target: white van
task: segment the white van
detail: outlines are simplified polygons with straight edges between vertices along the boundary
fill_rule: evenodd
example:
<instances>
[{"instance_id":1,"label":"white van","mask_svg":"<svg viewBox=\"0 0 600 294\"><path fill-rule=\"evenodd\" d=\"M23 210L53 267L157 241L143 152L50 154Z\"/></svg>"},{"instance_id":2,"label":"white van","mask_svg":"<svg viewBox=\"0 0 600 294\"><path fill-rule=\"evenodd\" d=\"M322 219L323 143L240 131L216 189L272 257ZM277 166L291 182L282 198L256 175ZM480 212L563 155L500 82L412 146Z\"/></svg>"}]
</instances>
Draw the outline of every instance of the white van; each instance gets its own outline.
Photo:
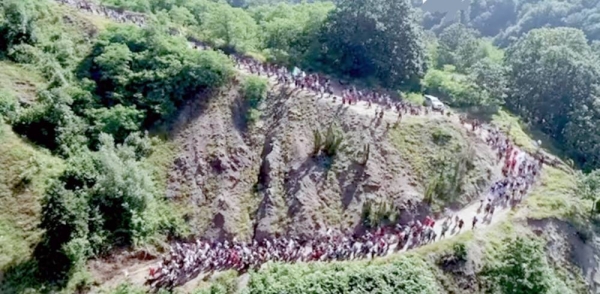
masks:
<instances>
[{"instance_id":1,"label":"white van","mask_svg":"<svg viewBox=\"0 0 600 294\"><path fill-rule=\"evenodd\" d=\"M445 106L437 97L429 95L424 95L425 100L425 104L426 106L430 106L435 110L441 110L445 108Z\"/></svg>"}]
</instances>

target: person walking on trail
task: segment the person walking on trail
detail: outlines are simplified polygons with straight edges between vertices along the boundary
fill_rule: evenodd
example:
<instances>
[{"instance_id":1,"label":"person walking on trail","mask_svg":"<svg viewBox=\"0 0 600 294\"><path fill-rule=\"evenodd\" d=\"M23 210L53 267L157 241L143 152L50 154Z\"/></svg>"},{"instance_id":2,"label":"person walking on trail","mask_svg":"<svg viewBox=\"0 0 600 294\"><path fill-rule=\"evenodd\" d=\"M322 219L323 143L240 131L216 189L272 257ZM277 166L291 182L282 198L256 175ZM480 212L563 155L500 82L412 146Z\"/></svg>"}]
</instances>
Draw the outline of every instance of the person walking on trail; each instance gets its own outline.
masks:
<instances>
[{"instance_id":1,"label":"person walking on trail","mask_svg":"<svg viewBox=\"0 0 600 294\"><path fill-rule=\"evenodd\" d=\"M440 235L440 239L446 238L445 237L445 235L449 228L448 221L445 221L442 225L441 233Z\"/></svg>"},{"instance_id":2,"label":"person walking on trail","mask_svg":"<svg viewBox=\"0 0 600 294\"><path fill-rule=\"evenodd\" d=\"M463 219L459 219L458 223L459 231L460 234L460 230L461 232L463 225L464 227L464 221Z\"/></svg>"},{"instance_id":3,"label":"person walking on trail","mask_svg":"<svg viewBox=\"0 0 600 294\"><path fill-rule=\"evenodd\" d=\"M472 225L472 229L474 230L478 221L478 220L477 216L474 216L473 218Z\"/></svg>"}]
</instances>

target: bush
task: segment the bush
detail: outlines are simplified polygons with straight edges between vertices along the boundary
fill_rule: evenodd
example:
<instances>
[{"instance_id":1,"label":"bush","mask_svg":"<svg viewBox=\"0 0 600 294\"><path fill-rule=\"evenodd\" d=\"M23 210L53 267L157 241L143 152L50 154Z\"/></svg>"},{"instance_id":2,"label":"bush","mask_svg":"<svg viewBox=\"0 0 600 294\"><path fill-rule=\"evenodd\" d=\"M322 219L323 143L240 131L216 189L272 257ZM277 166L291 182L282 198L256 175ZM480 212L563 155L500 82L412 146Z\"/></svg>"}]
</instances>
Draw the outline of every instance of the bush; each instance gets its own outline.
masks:
<instances>
[{"instance_id":1,"label":"bush","mask_svg":"<svg viewBox=\"0 0 600 294\"><path fill-rule=\"evenodd\" d=\"M436 128L432 133L432 139L434 143L441 146L445 145L451 141L453 137L451 137L453 136L444 130L445 129L440 128Z\"/></svg>"},{"instance_id":2,"label":"bush","mask_svg":"<svg viewBox=\"0 0 600 294\"><path fill-rule=\"evenodd\" d=\"M410 102L415 105L424 105L425 101L423 94L419 93L411 92L403 96L405 100Z\"/></svg>"},{"instance_id":3,"label":"bush","mask_svg":"<svg viewBox=\"0 0 600 294\"><path fill-rule=\"evenodd\" d=\"M370 200L363 204L362 219L364 224L368 228L376 228L382 225L393 223L398 219L400 210L392 203L388 202L377 202Z\"/></svg>"},{"instance_id":4,"label":"bush","mask_svg":"<svg viewBox=\"0 0 600 294\"><path fill-rule=\"evenodd\" d=\"M34 9L32 1L24 1L9 0L1 2L0 6L0 11L4 17L0 19L0 50L5 51L15 45L22 44L33 44L36 40L36 35L35 20L38 16L38 10Z\"/></svg>"},{"instance_id":5,"label":"bush","mask_svg":"<svg viewBox=\"0 0 600 294\"><path fill-rule=\"evenodd\" d=\"M317 130L313 130L314 143L313 152L313 156L318 156L321 152L325 155L329 157L336 157L337 153L345 149L345 145L343 145L344 137L340 132L334 131L333 125L330 125L327 130L325 136L321 135L321 133Z\"/></svg>"},{"instance_id":6,"label":"bush","mask_svg":"<svg viewBox=\"0 0 600 294\"><path fill-rule=\"evenodd\" d=\"M246 293L250 294L259 293L263 294L278 293L378 293L382 294L386 293L427 294L440 293L434 276L425 262L417 257L403 255L393 262L385 264L370 264L359 262L340 264L312 264L282 265L278 264L272 265L267 269L251 275Z\"/></svg>"},{"instance_id":7,"label":"bush","mask_svg":"<svg viewBox=\"0 0 600 294\"><path fill-rule=\"evenodd\" d=\"M532 239L518 237L514 239L506 239L503 241L504 247L498 253L498 261L486 265L483 271L483 275L488 283L487 285L488 289L496 293L537 293L574 293L572 289L568 289L564 282L560 280L547 261L542 243Z\"/></svg>"},{"instance_id":8,"label":"bush","mask_svg":"<svg viewBox=\"0 0 600 294\"><path fill-rule=\"evenodd\" d=\"M66 170L53 181L46 193L43 201L41 226L45 233L36 255L44 272L51 272L56 274L52 279L61 279L67 276L73 268L80 268L89 255L104 252L114 246L143 244L156 234L177 232L177 219L155 200L156 193L153 181L137 160L134 147L126 145L115 145L111 135L101 134L99 152L84 152L70 157Z\"/></svg>"},{"instance_id":9,"label":"bush","mask_svg":"<svg viewBox=\"0 0 600 294\"><path fill-rule=\"evenodd\" d=\"M242 87L242 92L245 100L251 108L257 108L259 104L262 100L266 98L268 86L268 81L264 78L256 76L248 76L244 81Z\"/></svg>"},{"instance_id":10,"label":"bush","mask_svg":"<svg viewBox=\"0 0 600 294\"><path fill-rule=\"evenodd\" d=\"M84 246L88 243L76 241L87 237L88 230L87 223L88 209L86 196L80 191L74 191L66 189L64 183L56 179L49 187L42 201L42 216L40 224L41 228L45 231L42 243L39 244L34 253L38 261L39 268L43 278L58 281L62 281L69 276L73 269L80 265L89 252L89 247ZM81 246L76 245L78 242Z\"/></svg>"},{"instance_id":11,"label":"bush","mask_svg":"<svg viewBox=\"0 0 600 294\"><path fill-rule=\"evenodd\" d=\"M141 111L136 109L132 106L115 105L117 106L110 108L105 108L91 109L88 114L93 123L92 123L94 130L97 134L102 133L110 134L117 142L123 142L128 135L139 130L141 123L144 119L144 115Z\"/></svg>"},{"instance_id":12,"label":"bush","mask_svg":"<svg viewBox=\"0 0 600 294\"><path fill-rule=\"evenodd\" d=\"M467 249L465 244L463 243L455 243L453 246L453 255L460 261L466 261L467 259Z\"/></svg>"},{"instance_id":13,"label":"bush","mask_svg":"<svg viewBox=\"0 0 600 294\"><path fill-rule=\"evenodd\" d=\"M8 91L4 89L0 89L0 117L4 117L9 121L16 119L18 106L17 100L13 93Z\"/></svg>"},{"instance_id":14,"label":"bush","mask_svg":"<svg viewBox=\"0 0 600 294\"><path fill-rule=\"evenodd\" d=\"M457 106L463 106L480 105L484 103L483 97L481 95L478 91L476 85L467 80L465 76L456 73L432 69L428 71L424 78L424 83L426 92L439 97L449 104Z\"/></svg>"},{"instance_id":15,"label":"bush","mask_svg":"<svg viewBox=\"0 0 600 294\"><path fill-rule=\"evenodd\" d=\"M87 68L83 68L81 77L91 78L96 84L96 93L102 98L98 102L108 108L118 104L128 107L134 107L144 112L146 126L160 119L169 119L183 102L206 89L217 88L225 84L233 75L233 64L225 55L212 51L200 51L189 49L185 39L173 37L157 28L144 30L133 26L118 26L109 28L101 37L90 57L91 63Z\"/></svg>"}]
</instances>

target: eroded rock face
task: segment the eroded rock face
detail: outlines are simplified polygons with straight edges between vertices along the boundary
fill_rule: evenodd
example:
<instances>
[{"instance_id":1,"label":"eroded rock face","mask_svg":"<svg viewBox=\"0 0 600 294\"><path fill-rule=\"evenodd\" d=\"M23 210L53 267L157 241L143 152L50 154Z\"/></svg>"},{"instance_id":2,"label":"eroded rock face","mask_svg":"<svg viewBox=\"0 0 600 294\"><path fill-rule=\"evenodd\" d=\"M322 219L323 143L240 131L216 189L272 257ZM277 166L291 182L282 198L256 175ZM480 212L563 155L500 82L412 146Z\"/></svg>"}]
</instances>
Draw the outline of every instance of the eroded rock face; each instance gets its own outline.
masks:
<instances>
[{"instance_id":1,"label":"eroded rock face","mask_svg":"<svg viewBox=\"0 0 600 294\"><path fill-rule=\"evenodd\" d=\"M210 238L226 238L236 236L240 239L261 238L274 235L312 235L319 230L335 229L340 230L361 229L363 206L366 201L386 202L401 211L400 221L406 222L415 216L429 214L427 205L421 205L425 186L390 138L385 124L376 124L368 112L357 112L329 102L320 102L303 94L284 95L276 90L268 97L261 108L263 120L246 128L239 127L244 112L237 111L240 98L235 88L223 96L211 98L209 104L188 106L189 110L182 111L181 126L176 138L183 150L173 163L169 178L167 197L184 202L190 211L188 215L196 234ZM332 122L343 135L346 147L333 158L313 155L313 130L325 131ZM483 173L481 177L467 183L465 187L474 194L486 187L493 178ZM485 150L485 143L479 142L474 145L482 150L474 161L493 161L493 153ZM360 163L360 152L365 144L370 144L370 156L365 165Z\"/></svg>"}]
</instances>

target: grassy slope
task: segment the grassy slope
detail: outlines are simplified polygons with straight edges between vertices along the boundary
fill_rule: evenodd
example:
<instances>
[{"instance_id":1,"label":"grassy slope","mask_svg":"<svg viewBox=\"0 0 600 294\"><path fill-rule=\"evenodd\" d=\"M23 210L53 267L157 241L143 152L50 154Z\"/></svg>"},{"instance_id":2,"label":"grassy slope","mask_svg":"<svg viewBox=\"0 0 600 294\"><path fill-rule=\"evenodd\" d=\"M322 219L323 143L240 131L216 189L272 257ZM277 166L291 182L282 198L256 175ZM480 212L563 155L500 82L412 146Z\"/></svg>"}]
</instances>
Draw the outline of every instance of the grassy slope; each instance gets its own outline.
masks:
<instances>
[{"instance_id":1,"label":"grassy slope","mask_svg":"<svg viewBox=\"0 0 600 294\"><path fill-rule=\"evenodd\" d=\"M37 90L43 88L45 82L43 78L36 73L28 70L17 64L7 61L0 61L0 93L3 95L9 95L14 99L19 99L30 102L35 100L35 97Z\"/></svg>"},{"instance_id":2,"label":"grassy slope","mask_svg":"<svg viewBox=\"0 0 600 294\"><path fill-rule=\"evenodd\" d=\"M60 172L63 167L63 162L43 150L32 146L13 133L9 126L0 122L0 204L0 257L0 271L13 262L21 261L29 256L31 252L31 247L37 240L40 233L37 228L40 209L39 201L45 188L45 183L48 178ZM9 99L19 99L30 102L35 100L36 91L45 85L45 81L36 73L16 64L5 61L0 61L0 94L9 95Z\"/></svg>"},{"instance_id":3,"label":"grassy slope","mask_svg":"<svg viewBox=\"0 0 600 294\"><path fill-rule=\"evenodd\" d=\"M32 146L20 138L5 124L0 124L0 204L0 254L0 271L12 262L21 261L29 256L31 252L31 247L38 239L40 232L37 228L40 210L40 205L39 201L45 188L46 180L59 173L63 168L63 161L52 156L46 151Z\"/></svg>"},{"instance_id":4,"label":"grassy slope","mask_svg":"<svg viewBox=\"0 0 600 294\"><path fill-rule=\"evenodd\" d=\"M390 138L402 155L403 159L410 165L415 176L424 191L432 178L438 176L439 170L432 163L442 158L455 159L468 148L474 146L465 129L451 122L446 117L433 120L422 117L406 116L402 121L398 128L391 130L389 134ZM472 195L479 179L472 175L485 175L489 167L481 157L473 156L474 167L467 174L467 179L463 182L465 191L459 195L448 196L443 199L435 198L433 202L433 211L440 211L450 203L466 204L472 199L467 195ZM435 139L445 135L449 138L447 142L441 143Z\"/></svg>"}]
</instances>

